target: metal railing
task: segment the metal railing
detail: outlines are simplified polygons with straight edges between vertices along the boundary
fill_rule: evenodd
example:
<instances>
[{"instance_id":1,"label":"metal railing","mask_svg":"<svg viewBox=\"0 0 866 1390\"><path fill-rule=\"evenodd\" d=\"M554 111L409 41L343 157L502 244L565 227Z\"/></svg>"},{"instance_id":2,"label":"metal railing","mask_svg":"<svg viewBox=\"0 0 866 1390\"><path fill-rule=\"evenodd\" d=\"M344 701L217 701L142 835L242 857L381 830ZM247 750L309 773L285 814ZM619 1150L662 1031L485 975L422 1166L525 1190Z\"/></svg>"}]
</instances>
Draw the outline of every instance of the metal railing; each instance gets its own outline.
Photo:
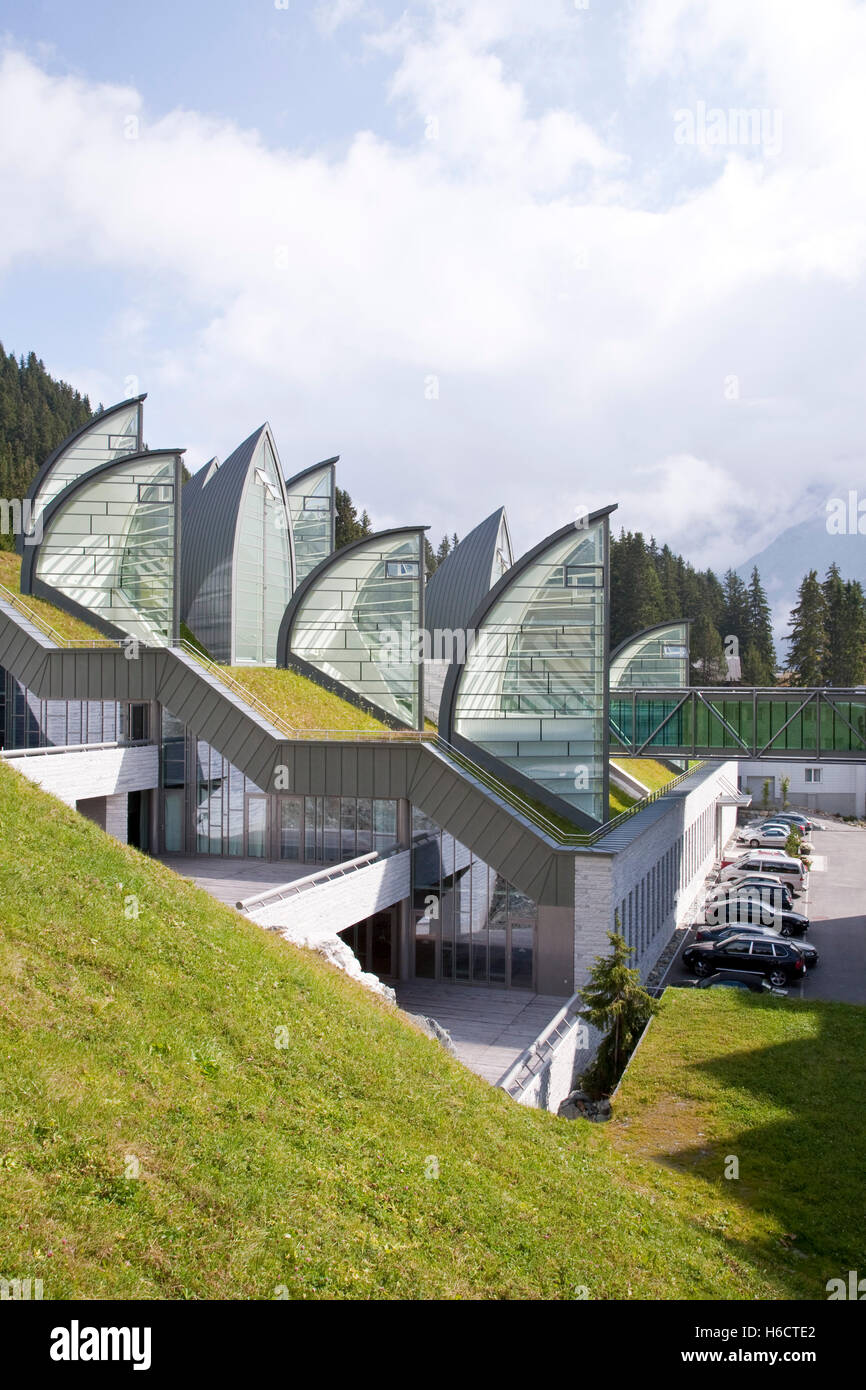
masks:
<instances>
[{"instance_id":1,"label":"metal railing","mask_svg":"<svg viewBox=\"0 0 866 1390\"><path fill-rule=\"evenodd\" d=\"M200 649L183 638L172 645L172 649L179 649L195 661L232 693L249 706L279 732L293 741L305 740L372 741L400 741L417 742L432 735L415 729L397 730L384 727L378 730L361 730L325 728L308 728L300 729L291 725L285 718L268 706L241 681L229 674L227 668L216 663Z\"/></svg>"},{"instance_id":2,"label":"metal railing","mask_svg":"<svg viewBox=\"0 0 866 1390\"><path fill-rule=\"evenodd\" d=\"M71 745L45 745L20 749L0 750L0 757L6 760L29 757L79 753L145 747L156 747L152 739L136 739L138 740L96 742Z\"/></svg>"},{"instance_id":3,"label":"metal railing","mask_svg":"<svg viewBox=\"0 0 866 1390\"><path fill-rule=\"evenodd\" d=\"M186 655L285 738L291 741L316 741L427 744L540 831L559 848L590 847L699 770L703 763L676 777L608 822L590 831L566 831L525 798L518 790L478 764L462 750L455 747L433 730L396 729L358 730L333 728L315 729L298 729L270 707L244 684L186 639L180 639L167 648ZM16 594L0 584L0 600L7 602L61 649L122 649L123 642L110 638L72 639L62 636L38 613L32 609Z\"/></svg>"},{"instance_id":4,"label":"metal railing","mask_svg":"<svg viewBox=\"0 0 866 1390\"><path fill-rule=\"evenodd\" d=\"M377 851L372 851L352 859L317 870L313 873L266 890L261 893L237 902L235 908L248 914L273 903L278 903L316 887L350 875L376 863L384 862L398 853L409 853L405 847L398 847L386 854L381 854Z\"/></svg>"},{"instance_id":5,"label":"metal railing","mask_svg":"<svg viewBox=\"0 0 866 1390\"><path fill-rule=\"evenodd\" d=\"M80 638L73 639L65 637L56 631L44 617L25 603L21 596L0 583L0 599L14 607L28 621L52 641L55 645L64 649L78 648L89 649L99 649L103 648L116 649L122 647L122 642L108 637Z\"/></svg>"},{"instance_id":6,"label":"metal railing","mask_svg":"<svg viewBox=\"0 0 866 1390\"><path fill-rule=\"evenodd\" d=\"M581 1022L578 1010L580 1002L579 994L575 994L567 1001L542 1032L520 1055L500 1079L497 1086L515 1099L525 1092L529 1085L544 1069L561 1046Z\"/></svg>"}]
</instances>

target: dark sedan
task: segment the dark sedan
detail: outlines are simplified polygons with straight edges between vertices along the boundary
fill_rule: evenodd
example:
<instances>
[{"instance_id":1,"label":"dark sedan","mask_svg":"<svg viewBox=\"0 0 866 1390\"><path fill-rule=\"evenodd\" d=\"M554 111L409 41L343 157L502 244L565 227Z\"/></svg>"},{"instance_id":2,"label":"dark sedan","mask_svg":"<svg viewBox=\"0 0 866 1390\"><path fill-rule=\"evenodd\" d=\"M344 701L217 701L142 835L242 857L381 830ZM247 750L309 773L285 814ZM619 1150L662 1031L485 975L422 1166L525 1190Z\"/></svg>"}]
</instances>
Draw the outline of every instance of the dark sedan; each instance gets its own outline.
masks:
<instances>
[{"instance_id":1,"label":"dark sedan","mask_svg":"<svg viewBox=\"0 0 866 1390\"><path fill-rule=\"evenodd\" d=\"M802 980L807 969L802 949L788 941L768 939L762 936L735 935L723 942L698 942L685 948L682 959L686 967L699 976L707 976L725 969L755 972L764 976L775 988Z\"/></svg>"},{"instance_id":2,"label":"dark sedan","mask_svg":"<svg viewBox=\"0 0 866 1390\"><path fill-rule=\"evenodd\" d=\"M763 901L752 898L717 900L708 904L704 914L709 930L724 926L759 927L768 928L784 936L802 936L808 931L810 923L805 915L792 910L780 910ZM698 927L697 940L712 939L705 936L703 927Z\"/></svg>"}]
</instances>

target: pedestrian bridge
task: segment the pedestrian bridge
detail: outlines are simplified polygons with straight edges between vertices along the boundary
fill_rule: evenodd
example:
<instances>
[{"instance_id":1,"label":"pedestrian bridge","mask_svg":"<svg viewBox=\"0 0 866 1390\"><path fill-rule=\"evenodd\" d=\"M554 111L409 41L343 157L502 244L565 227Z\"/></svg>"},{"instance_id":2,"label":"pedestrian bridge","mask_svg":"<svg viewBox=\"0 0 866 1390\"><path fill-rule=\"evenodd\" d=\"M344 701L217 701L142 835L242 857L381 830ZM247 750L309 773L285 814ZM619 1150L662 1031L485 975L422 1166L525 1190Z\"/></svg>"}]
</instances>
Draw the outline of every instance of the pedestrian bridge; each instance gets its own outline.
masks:
<instances>
[{"instance_id":1,"label":"pedestrian bridge","mask_svg":"<svg viewBox=\"0 0 866 1390\"><path fill-rule=\"evenodd\" d=\"M702 759L724 756L792 762L866 762L866 689L772 687L756 688L738 686L718 688L636 688L611 694L609 713L611 753L636 757L666 756Z\"/></svg>"}]
</instances>

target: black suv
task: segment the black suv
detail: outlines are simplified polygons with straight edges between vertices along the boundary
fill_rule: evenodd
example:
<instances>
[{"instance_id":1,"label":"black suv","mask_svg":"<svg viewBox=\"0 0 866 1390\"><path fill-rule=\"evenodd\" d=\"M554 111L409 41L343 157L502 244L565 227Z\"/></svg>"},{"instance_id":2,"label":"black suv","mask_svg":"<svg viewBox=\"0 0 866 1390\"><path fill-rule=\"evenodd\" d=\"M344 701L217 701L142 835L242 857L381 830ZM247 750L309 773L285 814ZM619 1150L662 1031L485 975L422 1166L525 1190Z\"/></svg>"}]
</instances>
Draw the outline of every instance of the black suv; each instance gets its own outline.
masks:
<instances>
[{"instance_id":1,"label":"black suv","mask_svg":"<svg viewBox=\"0 0 866 1390\"><path fill-rule=\"evenodd\" d=\"M789 934L758 926L723 926L715 927L699 926L696 930L695 942L706 942L719 944L738 936L758 937L771 941L776 941ZM819 958L817 948L799 940L796 947L802 954L808 969L817 966Z\"/></svg>"},{"instance_id":2,"label":"black suv","mask_svg":"<svg viewBox=\"0 0 866 1390\"><path fill-rule=\"evenodd\" d=\"M786 941L776 941L757 936L734 936L722 942L700 942L687 947L683 953L683 963L694 973L703 977L725 969L760 972L775 988L802 980L806 970L804 955L800 948Z\"/></svg>"}]
</instances>

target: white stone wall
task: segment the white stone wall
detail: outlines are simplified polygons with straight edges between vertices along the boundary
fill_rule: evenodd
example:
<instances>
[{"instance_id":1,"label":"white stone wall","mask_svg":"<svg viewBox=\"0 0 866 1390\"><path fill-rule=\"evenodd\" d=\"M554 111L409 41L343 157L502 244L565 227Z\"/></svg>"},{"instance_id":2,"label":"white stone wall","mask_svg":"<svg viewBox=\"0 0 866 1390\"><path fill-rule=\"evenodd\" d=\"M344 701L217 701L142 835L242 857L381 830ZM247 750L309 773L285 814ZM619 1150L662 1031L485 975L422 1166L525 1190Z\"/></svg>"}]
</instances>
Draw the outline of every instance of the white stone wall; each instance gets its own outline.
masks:
<instances>
[{"instance_id":1,"label":"white stone wall","mask_svg":"<svg viewBox=\"0 0 866 1390\"><path fill-rule=\"evenodd\" d=\"M338 877L249 912L250 919L270 929L287 929L308 941L335 937L340 931L408 897L410 890L410 851L405 850L370 864L342 877Z\"/></svg>"},{"instance_id":2,"label":"white stone wall","mask_svg":"<svg viewBox=\"0 0 866 1390\"><path fill-rule=\"evenodd\" d=\"M788 800L791 805L804 810L866 817L866 765L859 764L780 762L770 763L758 760L741 760L738 764L738 772L743 788L753 793L753 809L760 810L764 782L770 780L771 806L781 807L781 779L787 775L790 781ZM807 769L820 769L820 783L806 782Z\"/></svg>"},{"instance_id":3,"label":"white stone wall","mask_svg":"<svg viewBox=\"0 0 866 1390\"><path fill-rule=\"evenodd\" d=\"M707 878L722 847L734 830L737 807L717 805L726 783L736 788L736 763L717 764L712 770L695 776L693 790L659 800L635 819L639 828L619 852L577 854L575 865L575 990L584 985L595 956L608 954L607 932L614 929L615 914L619 911L621 932L634 950L630 963L640 969L642 979L648 975L678 925L691 918Z\"/></svg>"},{"instance_id":4,"label":"white stone wall","mask_svg":"<svg viewBox=\"0 0 866 1390\"><path fill-rule=\"evenodd\" d=\"M128 747L94 748L82 745L81 750L53 751L49 749L31 750L25 754L14 750L2 755L9 765L38 785L73 807L78 800L105 796L126 795L129 791L151 789L158 786L159 772L159 754L156 745L143 745Z\"/></svg>"},{"instance_id":5,"label":"white stone wall","mask_svg":"<svg viewBox=\"0 0 866 1390\"><path fill-rule=\"evenodd\" d=\"M123 843L128 843L128 794L124 792L119 794L106 796L105 831Z\"/></svg>"}]
</instances>

